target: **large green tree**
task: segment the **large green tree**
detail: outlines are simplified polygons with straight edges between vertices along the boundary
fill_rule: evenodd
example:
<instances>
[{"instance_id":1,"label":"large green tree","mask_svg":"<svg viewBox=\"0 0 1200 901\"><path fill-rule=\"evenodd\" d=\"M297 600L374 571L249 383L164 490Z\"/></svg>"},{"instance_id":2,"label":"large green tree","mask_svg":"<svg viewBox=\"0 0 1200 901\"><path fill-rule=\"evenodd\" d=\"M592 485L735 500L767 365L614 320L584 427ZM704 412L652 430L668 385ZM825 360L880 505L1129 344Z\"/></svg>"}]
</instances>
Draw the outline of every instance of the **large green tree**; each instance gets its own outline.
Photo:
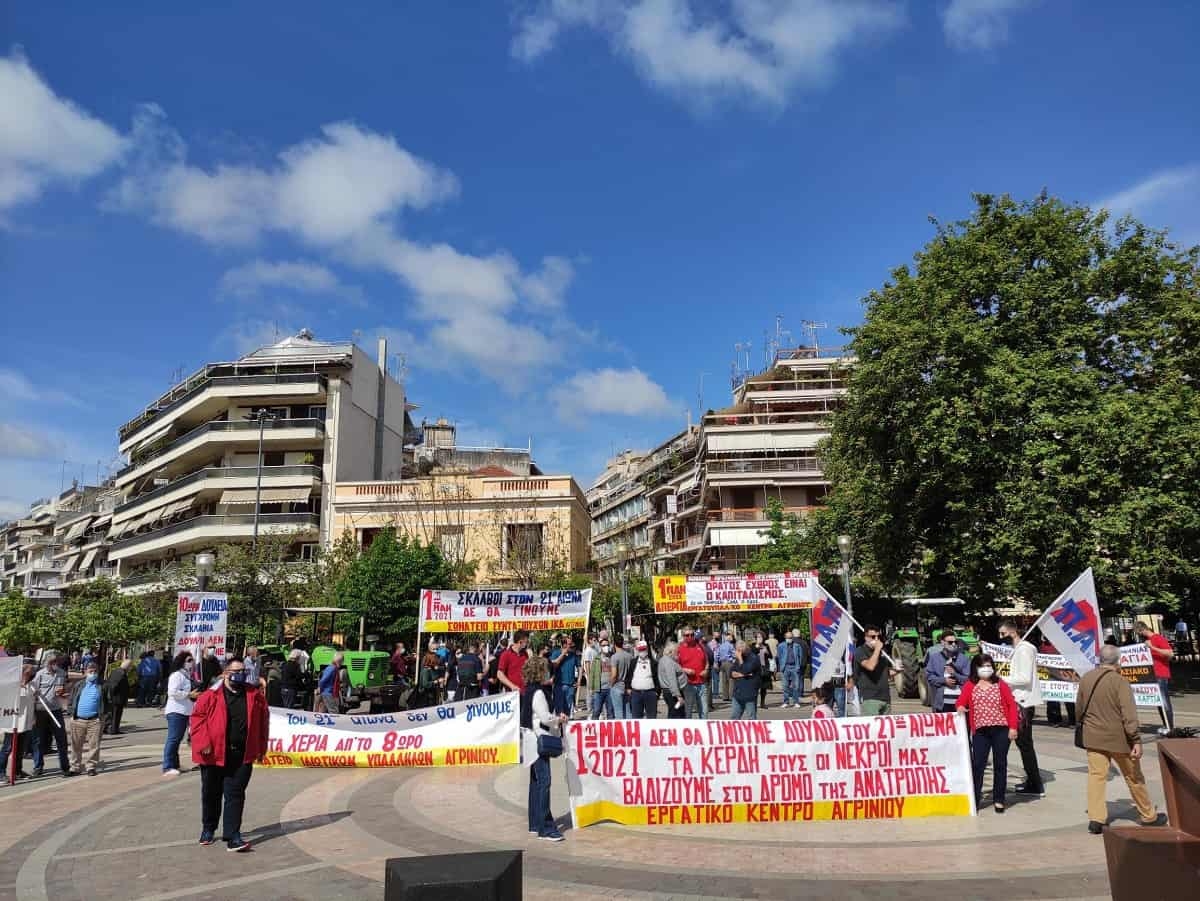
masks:
<instances>
[{"instance_id":1,"label":"large green tree","mask_svg":"<svg viewBox=\"0 0 1200 901\"><path fill-rule=\"evenodd\" d=\"M421 588L444 587L452 584L454 573L436 546L407 535L398 536L393 529L384 529L375 536L370 546L350 564L336 587L336 596L340 605L365 618L367 630L394 636L411 636L416 634L419 593Z\"/></svg>"},{"instance_id":2,"label":"large green tree","mask_svg":"<svg viewBox=\"0 0 1200 901\"><path fill-rule=\"evenodd\" d=\"M1017 595L1040 605L1055 595L1085 566L1095 566L1103 602L1172 607L1193 601L1200 572L1200 347L1200 251L1179 249L1162 232L1043 196L1028 202L979 194L970 219L945 227L882 287L867 297L865 323L852 331L850 347L857 359L845 405L836 415L822 456L834 486L828 507L812 525L826 538L843 529L855 537L858 570L884 590L957 594L978 607Z\"/></svg>"},{"instance_id":3,"label":"large green tree","mask_svg":"<svg viewBox=\"0 0 1200 901\"><path fill-rule=\"evenodd\" d=\"M0 597L0 645L7 650L15 652L29 652L45 644L50 633L47 608L25 597L23 590L19 588L13 588Z\"/></svg>"}]
</instances>

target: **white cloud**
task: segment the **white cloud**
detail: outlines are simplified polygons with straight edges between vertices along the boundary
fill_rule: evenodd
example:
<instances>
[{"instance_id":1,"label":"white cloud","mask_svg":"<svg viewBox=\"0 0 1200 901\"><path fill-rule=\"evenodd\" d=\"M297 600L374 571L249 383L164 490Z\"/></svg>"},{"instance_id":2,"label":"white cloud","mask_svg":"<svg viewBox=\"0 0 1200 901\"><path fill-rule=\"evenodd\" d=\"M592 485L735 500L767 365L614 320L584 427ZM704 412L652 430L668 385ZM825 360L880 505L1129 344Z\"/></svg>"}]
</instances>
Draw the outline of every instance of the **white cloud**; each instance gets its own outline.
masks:
<instances>
[{"instance_id":1,"label":"white cloud","mask_svg":"<svg viewBox=\"0 0 1200 901\"><path fill-rule=\"evenodd\" d=\"M229 270L221 277L219 289L222 294L245 298L254 298L266 291L277 289L298 293L317 295L344 300L356 305L361 305L365 303L361 289L355 286L344 284L333 271L322 265L301 260L272 262L260 259L256 259Z\"/></svg>"},{"instance_id":2,"label":"white cloud","mask_svg":"<svg viewBox=\"0 0 1200 901\"><path fill-rule=\"evenodd\" d=\"M1130 213L1146 214L1155 206L1178 197L1181 193L1194 195L1200 192L1200 163L1158 171L1139 182L1100 201L1096 206L1106 208L1118 216Z\"/></svg>"},{"instance_id":3,"label":"white cloud","mask_svg":"<svg viewBox=\"0 0 1200 901\"><path fill-rule=\"evenodd\" d=\"M724 95L745 95L775 106L782 105L797 86L820 86L834 73L838 55L857 43L890 34L905 23L902 5L894 0L732 0L718 11L691 0L544 0L535 11L521 19L511 45L513 56L528 63L551 50L565 30L588 27L606 34L614 50L628 57L645 79L657 87L705 103Z\"/></svg>"},{"instance_id":4,"label":"white cloud","mask_svg":"<svg viewBox=\"0 0 1200 901\"><path fill-rule=\"evenodd\" d=\"M949 44L957 49L965 51L990 49L1006 42L1009 36L1009 17L1034 4L1038 0L951 0L942 15L944 33Z\"/></svg>"},{"instance_id":5,"label":"white cloud","mask_svg":"<svg viewBox=\"0 0 1200 901\"><path fill-rule=\"evenodd\" d=\"M521 283L522 291L534 305L548 309L557 309L563 306L566 293L575 276L574 267L570 261L562 257L548 256L542 260L542 269L523 278Z\"/></svg>"},{"instance_id":6,"label":"white cloud","mask_svg":"<svg viewBox=\"0 0 1200 901\"><path fill-rule=\"evenodd\" d=\"M61 453L61 447L57 440L43 430L11 423L0 422L0 458L7 459L47 460L56 458Z\"/></svg>"},{"instance_id":7,"label":"white cloud","mask_svg":"<svg viewBox=\"0 0 1200 901\"><path fill-rule=\"evenodd\" d=\"M664 389L638 368L622 369L605 368L596 370L578 372L551 393L561 419L572 420L588 414L635 416L653 416L668 415L676 411L676 406L667 396Z\"/></svg>"},{"instance_id":8,"label":"white cloud","mask_svg":"<svg viewBox=\"0 0 1200 901\"><path fill-rule=\"evenodd\" d=\"M69 101L56 95L20 54L0 58L0 157L0 212L36 198L50 185L57 182L76 183L99 173L117 161L125 150L126 141L117 131Z\"/></svg>"},{"instance_id":9,"label":"white cloud","mask_svg":"<svg viewBox=\"0 0 1200 901\"><path fill-rule=\"evenodd\" d=\"M9 402L24 402L58 404L77 406L81 403L77 398L60 390L36 386L23 374L13 369L0 368L0 405Z\"/></svg>"},{"instance_id":10,"label":"white cloud","mask_svg":"<svg viewBox=\"0 0 1200 901\"><path fill-rule=\"evenodd\" d=\"M458 192L455 177L400 148L394 139L345 122L323 125L321 137L284 149L279 155L279 165L271 169L242 165L218 165L210 170L188 164L186 145L157 106L147 104L135 116L133 166L109 197L110 204L117 209L144 213L157 223L218 244L248 244L267 231L286 232L316 246L336 244L393 217L406 208L421 209Z\"/></svg>"}]
</instances>

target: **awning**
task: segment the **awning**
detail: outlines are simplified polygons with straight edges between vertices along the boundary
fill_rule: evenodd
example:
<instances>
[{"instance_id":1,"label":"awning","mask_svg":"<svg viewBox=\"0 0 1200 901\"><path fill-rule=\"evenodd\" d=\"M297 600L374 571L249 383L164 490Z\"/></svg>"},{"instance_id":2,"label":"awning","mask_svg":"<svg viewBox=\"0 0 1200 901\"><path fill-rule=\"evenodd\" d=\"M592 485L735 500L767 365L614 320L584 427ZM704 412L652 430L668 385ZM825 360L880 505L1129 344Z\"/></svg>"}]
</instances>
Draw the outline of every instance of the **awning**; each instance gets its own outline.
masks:
<instances>
[{"instance_id":1,"label":"awning","mask_svg":"<svg viewBox=\"0 0 1200 901\"><path fill-rule=\"evenodd\" d=\"M80 573L86 573L86 572L93 562L97 554L97 549L93 549L86 552L79 566Z\"/></svg>"},{"instance_id":2,"label":"awning","mask_svg":"<svg viewBox=\"0 0 1200 901\"><path fill-rule=\"evenodd\" d=\"M262 503L299 502L307 501L312 491L311 487L303 487L301 488L284 488L262 489Z\"/></svg>"},{"instance_id":3,"label":"awning","mask_svg":"<svg viewBox=\"0 0 1200 901\"><path fill-rule=\"evenodd\" d=\"M94 517L89 516L85 516L70 526L64 537L63 541L72 541L79 537L84 533Z\"/></svg>"},{"instance_id":4,"label":"awning","mask_svg":"<svg viewBox=\"0 0 1200 901\"><path fill-rule=\"evenodd\" d=\"M68 558L61 569L61 575L65 576L72 572L75 568L76 563L80 556L76 554Z\"/></svg>"},{"instance_id":5,"label":"awning","mask_svg":"<svg viewBox=\"0 0 1200 901\"><path fill-rule=\"evenodd\" d=\"M255 489L227 489L222 494L218 503L225 505L254 505L256 501L256 493Z\"/></svg>"}]
</instances>

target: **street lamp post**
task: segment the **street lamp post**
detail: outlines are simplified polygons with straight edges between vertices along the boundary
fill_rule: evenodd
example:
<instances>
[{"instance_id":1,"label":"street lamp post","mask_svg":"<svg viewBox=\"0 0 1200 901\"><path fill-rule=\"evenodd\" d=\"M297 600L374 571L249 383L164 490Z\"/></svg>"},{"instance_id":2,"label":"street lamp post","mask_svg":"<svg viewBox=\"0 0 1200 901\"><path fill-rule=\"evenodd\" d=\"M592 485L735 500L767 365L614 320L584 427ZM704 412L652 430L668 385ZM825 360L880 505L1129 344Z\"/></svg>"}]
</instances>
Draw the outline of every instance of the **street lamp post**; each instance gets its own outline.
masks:
<instances>
[{"instance_id":1,"label":"street lamp post","mask_svg":"<svg viewBox=\"0 0 1200 901\"><path fill-rule=\"evenodd\" d=\"M261 488L263 461L263 447L265 423L268 420L275 421L278 417L275 412L265 408L260 408L247 415L249 420L258 422L259 426L256 485L253 526L252 547L256 549L259 527Z\"/></svg>"},{"instance_id":2,"label":"street lamp post","mask_svg":"<svg viewBox=\"0 0 1200 901\"><path fill-rule=\"evenodd\" d=\"M837 544L842 561L842 574L847 612L852 615L852 599L850 583L850 565L852 549L852 540L849 535L838 535Z\"/></svg>"},{"instance_id":3,"label":"street lamp post","mask_svg":"<svg viewBox=\"0 0 1200 901\"><path fill-rule=\"evenodd\" d=\"M620 634L627 636L629 616L628 611L628 598L627 575L626 570L629 551L629 544L623 541L618 544L617 550L620 556L620 582L621 604L621 621Z\"/></svg>"},{"instance_id":4,"label":"street lamp post","mask_svg":"<svg viewBox=\"0 0 1200 901\"><path fill-rule=\"evenodd\" d=\"M202 552L195 555L195 565L198 590L202 592L207 590L209 580L213 572L215 565L215 557L213 553L209 552Z\"/></svg>"}]
</instances>

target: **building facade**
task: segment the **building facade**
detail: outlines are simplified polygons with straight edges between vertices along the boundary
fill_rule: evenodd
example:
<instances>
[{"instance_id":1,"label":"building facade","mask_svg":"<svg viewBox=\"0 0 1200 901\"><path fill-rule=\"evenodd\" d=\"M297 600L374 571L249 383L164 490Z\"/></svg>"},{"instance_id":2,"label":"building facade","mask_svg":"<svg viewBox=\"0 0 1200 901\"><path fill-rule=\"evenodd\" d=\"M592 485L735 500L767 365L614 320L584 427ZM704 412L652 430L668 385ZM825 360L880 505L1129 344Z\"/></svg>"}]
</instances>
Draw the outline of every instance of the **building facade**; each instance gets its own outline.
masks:
<instances>
[{"instance_id":1,"label":"building facade","mask_svg":"<svg viewBox=\"0 0 1200 901\"><path fill-rule=\"evenodd\" d=\"M403 468L407 410L403 386L386 372L386 344L381 340L377 362L351 341L320 341L306 331L230 362L209 364L176 385L119 429L119 449L130 461L113 479L119 498L111 513L108 556L125 591L153 585L180 559L225 542L252 540L256 532L288 535L290 559L307 559L327 537L335 486L341 482L398 477Z\"/></svg>"},{"instance_id":2,"label":"building facade","mask_svg":"<svg viewBox=\"0 0 1200 901\"><path fill-rule=\"evenodd\" d=\"M822 503L829 486L817 455L817 444L828 435L829 418L845 396L853 360L828 349L802 347L779 352L767 371L734 381L733 406L705 415L689 461L648 490L656 571L706 572L738 571L766 540L768 502L778 501L786 512L803 516Z\"/></svg>"},{"instance_id":3,"label":"building facade","mask_svg":"<svg viewBox=\"0 0 1200 901\"><path fill-rule=\"evenodd\" d=\"M453 425L441 420L423 425L423 442L413 450L415 476L393 481L339 482L334 491L330 541L348 530L364 548L385 528L438 545L446 559L455 567L472 566L475 585L494 587L534 587L543 576L565 572L586 572L589 564L589 521L584 493L570 475L544 475L533 462L529 449L469 447L456 445Z\"/></svg>"}]
</instances>

